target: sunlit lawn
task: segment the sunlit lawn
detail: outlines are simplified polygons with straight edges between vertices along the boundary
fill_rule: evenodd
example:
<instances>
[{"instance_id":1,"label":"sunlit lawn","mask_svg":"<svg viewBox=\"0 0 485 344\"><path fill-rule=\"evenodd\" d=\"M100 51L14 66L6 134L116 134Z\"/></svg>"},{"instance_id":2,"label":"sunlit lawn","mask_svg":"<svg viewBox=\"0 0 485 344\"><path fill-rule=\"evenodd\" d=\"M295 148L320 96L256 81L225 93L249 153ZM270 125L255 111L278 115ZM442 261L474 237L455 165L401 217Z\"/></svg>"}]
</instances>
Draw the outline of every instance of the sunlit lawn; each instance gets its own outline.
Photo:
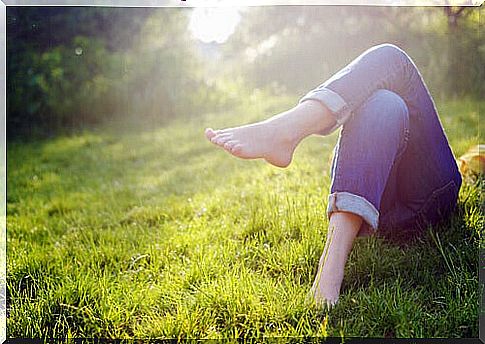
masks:
<instances>
[{"instance_id":1,"label":"sunlit lawn","mask_svg":"<svg viewBox=\"0 0 485 344\"><path fill-rule=\"evenodd\" d=\"M206 338L267 336L478 337L479 306L478 273L478 246L484 221L478 184L463 187L460 194L460 205L453 219L411 247L400 248L376 239L359 239L349 259L340 302L336 308L328 313L305 301L316 271L318 259L323 248L327 222L325 212L329 183L329 161L337 136L308 138L297 150L293 164L287 169L279 169L258 161L238 160L215 148L203 138L204 126L231 126L261 118L294 104L290 99L274 99L263 103L258 101L229 113L198 115L191 120L176 120L164 127L122 129L109 127L72 136L24 144L11 142L8 146L7 246L9 314L7 328L9 337L147 337ZM478 142L478 102L463 101L438 104L454 153L459 155Z\"/></svg>"}]
</instances>

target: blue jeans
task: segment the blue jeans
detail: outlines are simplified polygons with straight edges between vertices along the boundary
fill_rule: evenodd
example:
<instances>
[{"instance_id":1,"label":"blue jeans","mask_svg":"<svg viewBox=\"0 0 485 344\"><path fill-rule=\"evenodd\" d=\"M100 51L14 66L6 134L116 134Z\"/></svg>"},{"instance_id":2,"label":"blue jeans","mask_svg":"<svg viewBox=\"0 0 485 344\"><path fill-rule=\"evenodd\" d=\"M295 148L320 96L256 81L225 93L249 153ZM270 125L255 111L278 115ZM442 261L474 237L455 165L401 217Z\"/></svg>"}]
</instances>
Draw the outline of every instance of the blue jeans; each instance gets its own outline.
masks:
<instances>
[{"instance_id":1,"label":"blue jeans","mask_svg":"<svg viewBox=\"0 0 485 344\"><path fill-rule=\"evenodd\" d=\"M312 99L321 102L331 111L336 124L321 133L325 135L342 126L338 142L335 148L331 172L332 181L327 210L329 216L336 211L347 211L361 216L365 222L358 235L378 233L391 238L405 239L422 231L426 226L435 224L450 214L456 203L461 182L461 176L441 124L432 98L415 64L405 52L394 45L384 44L370 48L321 85L304 96L300 102Z\"/></svg>"}]
</instances>

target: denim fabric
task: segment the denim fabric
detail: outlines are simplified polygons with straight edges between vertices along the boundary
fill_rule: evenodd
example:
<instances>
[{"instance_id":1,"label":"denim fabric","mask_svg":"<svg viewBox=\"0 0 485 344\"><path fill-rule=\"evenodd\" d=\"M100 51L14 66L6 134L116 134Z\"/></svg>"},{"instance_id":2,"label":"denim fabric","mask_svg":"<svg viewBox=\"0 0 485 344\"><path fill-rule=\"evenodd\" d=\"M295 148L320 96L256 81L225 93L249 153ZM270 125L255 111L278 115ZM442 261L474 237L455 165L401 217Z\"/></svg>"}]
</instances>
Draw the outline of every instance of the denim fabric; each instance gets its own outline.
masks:
<instances>
[{"instance_id":1,"label":"denim fabric","mask_svg":"<svg viewBox=\"0 0 485 344\"><path fill-rule=\"evenodd\" d=\"M335 211L347 211L360 215L366 223L359 235L369 228L376 230L387 236L399 236L405 232L416 232L430 224L434 224L451 213L456 203L461 180L457 165L441 124L432 98L415 64L403 50L391 44L382 44L369 49L321 85L304 96L300 102L312 99L321 102L331 110L337 124L321 133L328 134L343 124L334 153L331 174L332 182L328 205L328 215Z\"/></svg>"}]
</instances>

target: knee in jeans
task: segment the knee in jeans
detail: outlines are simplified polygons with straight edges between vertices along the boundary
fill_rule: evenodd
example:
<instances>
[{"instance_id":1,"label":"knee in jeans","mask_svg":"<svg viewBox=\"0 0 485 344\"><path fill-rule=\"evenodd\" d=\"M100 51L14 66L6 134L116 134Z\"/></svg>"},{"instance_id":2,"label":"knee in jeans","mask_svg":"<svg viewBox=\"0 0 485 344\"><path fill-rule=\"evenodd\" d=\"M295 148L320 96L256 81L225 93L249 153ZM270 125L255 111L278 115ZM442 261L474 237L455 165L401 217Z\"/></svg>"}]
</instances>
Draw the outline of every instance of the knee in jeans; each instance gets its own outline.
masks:
<instances>
[{"instance_id":1,"label":"knee in jeans","mask_svg":"<svg viewBox=\"0 0 485 344\"><path fill-rule=\"evenodd\" d=\"M398 147L404 147L409 133L409 120L408 109L403 99L395 93L385 89L381 89L374 92L368 100L358 108L354 115L344 126L341 135L345 137L352 137L357 138L363 148L367 143L372 145L376 142L401 142Z\"/></svg>"},{"instance_id":2,"label":"knee in jeans","mask_svg":"<svg viewBox=\"0 0 485 344\"><path fill-rule=\"evenodd\" d=\"M372 51L380 56L385 60L383 61L407 62L408 58L408 56L402 49L397 46L393 44L387 43L383 44L382 44L372 47L371 50Z\"/></svg>"},{"instance_id":3,"label":"knee in jeans","mask_svg":"<svg viewBox=\"0 0 485 344\"><path fill-rule=\"evenodd\" d=\"M402 49L395 45L390 43L385 43L381 44L374 46L374 49L386 53L394 54L398 53L398 54L402 53Z\"/></svg>"},{"instance_id":4,"label":"knee in jeans","mask_svg":"<svg viewBox=\"0 0 485 344\"><path fill-rule=\"evenodd\" d=\"M373 93L367 104L370 108L367 112L370 117L374 117L375 123L381 127L388 125L395 126L397 123L399 127L406 127L409 120L408 117L408 109L406 103L400 96L393 92L385 89L380 89Z\"/></svg>"}]
</instances>

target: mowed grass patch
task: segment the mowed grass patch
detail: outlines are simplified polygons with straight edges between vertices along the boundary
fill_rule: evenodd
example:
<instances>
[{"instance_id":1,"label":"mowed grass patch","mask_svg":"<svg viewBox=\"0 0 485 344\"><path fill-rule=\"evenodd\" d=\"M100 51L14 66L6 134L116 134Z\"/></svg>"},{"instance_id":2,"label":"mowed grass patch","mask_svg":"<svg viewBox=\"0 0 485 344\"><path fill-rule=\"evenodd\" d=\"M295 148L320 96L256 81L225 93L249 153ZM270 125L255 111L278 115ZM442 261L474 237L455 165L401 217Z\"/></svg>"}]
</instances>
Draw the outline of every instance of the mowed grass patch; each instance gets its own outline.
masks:
<instances>
[{"instance_id":1,"label":"mowed grass patch","mask_svg":"<svg viewBox=\"0 0 485 344\"><path fill-rule=\"evenodd\" d=\"M239 160L212 146L203 136L205 126L230 126L257 120L292 106L289 100L276 98L235 109L233 113L202 115L191 120L176 120L164 127L107 128L39 142L8 144L7 247L8 337L206 338L225 338L265 336L478 337L479 294L478 285L478 253L483 227L483 181L462 187L458 209L453 218L431 230L419 241L407 247L399 247L375 238L359 238L349 259L339 305L329 312L316 308L307 298L324 244L327 222L325 213L329 184L330 159L337 135L308 138L297 150L291 168L279 169L258 161ZM478 143L478 102L464 101L438 104L447 134L455 154L461 154L472 144Z\"/></svg>"}]
</instances>

